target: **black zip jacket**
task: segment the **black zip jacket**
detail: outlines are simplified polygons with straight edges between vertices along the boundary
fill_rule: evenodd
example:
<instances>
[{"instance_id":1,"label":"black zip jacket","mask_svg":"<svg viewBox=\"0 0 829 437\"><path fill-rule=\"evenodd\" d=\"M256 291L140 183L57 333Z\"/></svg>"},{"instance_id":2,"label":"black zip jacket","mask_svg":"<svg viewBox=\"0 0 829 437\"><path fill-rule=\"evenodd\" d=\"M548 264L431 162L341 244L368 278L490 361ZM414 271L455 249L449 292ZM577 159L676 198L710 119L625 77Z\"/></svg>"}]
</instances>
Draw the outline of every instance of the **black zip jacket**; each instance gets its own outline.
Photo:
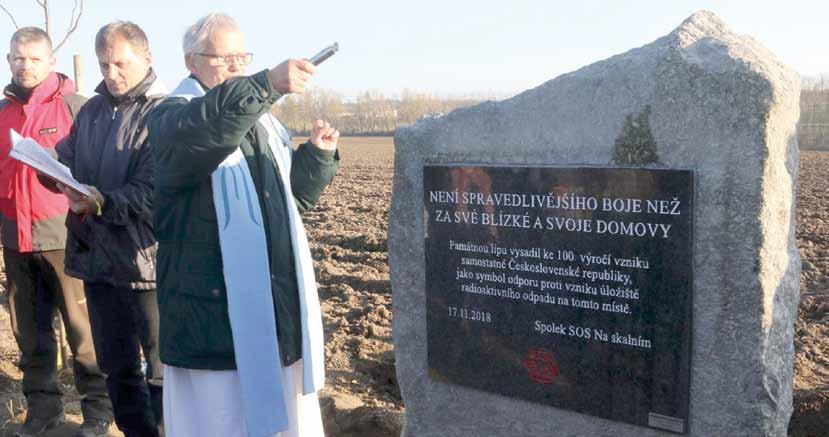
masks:
<instances>
[{"instance_id":1,"label":"black zip jacket","mask_svg":"<svg viewBox=\"0 0 829 437\"><path fill-rule=\"evenodd\" d=\"M112 96L103 82L96 88L97 95L91 98L81 109L74 121L70 135L56 147L60 161L69 167L74 177L82 183L96 187L105 198L101 216L91 215L84 218L70 211L67 218L66 272L86 282L101 283L141 290L155 289L155 263L157 247L152 225L154 162L147 143L146 115L164 99L166 91L151 70L146 78L127 94L118 98Z\"/></svg>"}]
</instances>

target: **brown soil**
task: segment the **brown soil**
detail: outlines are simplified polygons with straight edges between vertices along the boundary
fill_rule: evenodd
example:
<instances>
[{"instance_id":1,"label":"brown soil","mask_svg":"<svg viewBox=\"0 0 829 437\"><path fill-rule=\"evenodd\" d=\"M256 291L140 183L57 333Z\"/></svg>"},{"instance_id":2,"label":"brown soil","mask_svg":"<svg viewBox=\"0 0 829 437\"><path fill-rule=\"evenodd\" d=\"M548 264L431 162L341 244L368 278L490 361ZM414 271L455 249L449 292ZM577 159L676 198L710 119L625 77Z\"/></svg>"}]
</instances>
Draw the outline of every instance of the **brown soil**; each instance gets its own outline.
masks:
<instances>
[{"instance_id":1,"label":"brown soil","mask_svg":"<svg viewBox=\"0 0 829 437\"><path fill-rule=\"evenodd\" d=\"M399 435L403 407L396 379L391 331L391 294L387 250L387 227L393 169L393 151L391 138L375 137L371 138L346 138L341 141L341 167L331 186L327 188L316 208L304 216L315 261L326 334L327 384L320 397L327 436L372 437Z\"/></svg>"},{"instance_id":2,"label":"brown soil","mask_svg":"<svg viewBox=\"0 0 829 437\"><path fill-rule=\"evenodd\" d=\"M802 260L801 289L801 299L795 335L796 356L794 374L794 411L790 424L790 436L829 436L829 194L829 151L806 151L801 153L801 160L797 200L797 238Z\"/></svg>"},{"instance_id":3,"label":"brown soil","mask_svg":"<svg viewBox=\"0 0 829 437\"><path fill-rule=\"evenodd\" d=\"M403 406L396 379L391 331L391 297L387 251L387 227L393 169L393 147L390 138L343 138L341 142L342 163L339 173L314 210L304 216L316 265L326 335L327 385L320 396L327 435L345 437L374 437L398 435L401 429ZM801 156L797 235L803 261L801 307L796 329L795 390L795 408L789 435L799 437L829 435L829 282L829 184L829 152L804 152ZM20 390L20 372L16 369L17 350L9 328L7 311L0 309L0 435L18 425L26 413ZM71 378L66 371L62 379L66 383L69 419L79 422L77 396L71 388ZM72 424L52 436L71 435Z\"/></svg>"}]
</instances>

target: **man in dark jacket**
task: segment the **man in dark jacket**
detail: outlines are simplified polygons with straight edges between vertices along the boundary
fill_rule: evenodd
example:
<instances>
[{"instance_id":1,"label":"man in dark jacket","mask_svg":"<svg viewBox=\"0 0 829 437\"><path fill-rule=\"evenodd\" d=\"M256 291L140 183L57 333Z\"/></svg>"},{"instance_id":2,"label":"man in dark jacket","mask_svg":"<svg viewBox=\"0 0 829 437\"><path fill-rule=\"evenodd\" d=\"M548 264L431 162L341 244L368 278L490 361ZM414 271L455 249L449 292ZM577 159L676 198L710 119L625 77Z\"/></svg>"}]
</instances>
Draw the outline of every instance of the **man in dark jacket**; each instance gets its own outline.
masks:
<instances>
[{"instance_id":1,"label":"man in dark jacket","mask_svg":"<svg viewBox=\"0 0 829 437\"><path fill-rule=\"evenodd\" d=\"M21 353L19 366L23 373L22 389L27 401L27 416L18 436L36 436L61 423L65 416L56 370L58 346L51 321L56 308L60 311L66 326L67 338L74 357L74 374L78 391L81 395L84 420L78 436L96 436L105 434L112 420L112 408L106 393L105 380L97 365L82 282L64 274L67 202L65 195L52 192L42 185L31 168L9 157L11 128L49 149L68 135L74 117L85 99L75 93L74 83L65 76L53 71L54 61L51 39L42 29L24 26L13 34L8 58L13 80L4 90L4 99L0 100L0 222L12 329Z\"/></svg>"},{"instance_id":2,"label":"man in dark jacket","mask_svg":"<svg viewBox=\"0 0 829 437\"><path fill-rule=\"evenodd\" d=\"M299 213L312 207L336 172L338 132L322 121L316 122L310 141L293 150L289 135L269 111L282 94L302 91L315 67L306 60L292 60L250 76L242 76L253 55L245 51L243 36L234 19L222 14L209 14L190 27L184 37L185 64L192 74L149 116L151 145L156 158L155 229L159 242L158 263L161 357L165 365L165 428L170 436L271 436L319 436L323 434L316 392L324 381L322 325L310 252Z\"/></svg>"},{"instance_id":3,"label":"man in dark jacket","mask_svg":"<svg viewBox=\"0 0 829 437\"><path fill-rule=\"evenodd\" d=\"M115 22L100 28L95 41L96 54L104 80L96 89L97 95L91 98L78 114L69 137L56 147L60 160L69 167L76 179L87 186L93 195L88 197L63 186L59 187L69 197L71 212L67 219L69 234L67 245L66 272L84 281L98 361L107 378L107 384L117 424L126 436L157 436L162 414L162 371L158 353L158 308L156 299L155 270L156 243L151 222L153 203L153 159L147 143L146 114L162 100L165 91L151 69L151 56L146 35L137 25L129 22ZM146 377L142 371L141 349L147 362Z\"/></svg>"}]
</instances>

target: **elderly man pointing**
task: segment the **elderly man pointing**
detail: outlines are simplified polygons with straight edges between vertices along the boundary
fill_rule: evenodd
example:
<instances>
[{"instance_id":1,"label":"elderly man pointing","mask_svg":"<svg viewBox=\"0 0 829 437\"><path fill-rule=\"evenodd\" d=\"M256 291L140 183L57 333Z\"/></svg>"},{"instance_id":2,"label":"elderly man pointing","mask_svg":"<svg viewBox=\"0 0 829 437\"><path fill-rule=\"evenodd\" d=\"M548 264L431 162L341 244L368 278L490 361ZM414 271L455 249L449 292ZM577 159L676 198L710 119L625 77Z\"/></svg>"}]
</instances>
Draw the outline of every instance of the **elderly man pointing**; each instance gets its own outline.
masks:
<instances>
[{"instance_id":1,"label":"elderly man pointing","mask_svg":"<svg viewBox=\"0 0 829 437\"><path fill-rule=\"evenodd\" d=\"M157 279L160 316L161 361L165 364L165 425L167 437L210 436L322 436L323 432L316 393L324 382L322 323L311 257L300 213L312 207L336 172L338 131L317 120L309 141L294 150L288 133L270 113L271 106L284 94L302 92L315 67L305 60L288 60L269 70L242 76L253 55L245 51L244 37L234 19L222 14L209 14L187 29L183 44L187 69L192 73L149 117L150 140L156 161L154 229L159 243Z\"/></svg>"}]
</instances>

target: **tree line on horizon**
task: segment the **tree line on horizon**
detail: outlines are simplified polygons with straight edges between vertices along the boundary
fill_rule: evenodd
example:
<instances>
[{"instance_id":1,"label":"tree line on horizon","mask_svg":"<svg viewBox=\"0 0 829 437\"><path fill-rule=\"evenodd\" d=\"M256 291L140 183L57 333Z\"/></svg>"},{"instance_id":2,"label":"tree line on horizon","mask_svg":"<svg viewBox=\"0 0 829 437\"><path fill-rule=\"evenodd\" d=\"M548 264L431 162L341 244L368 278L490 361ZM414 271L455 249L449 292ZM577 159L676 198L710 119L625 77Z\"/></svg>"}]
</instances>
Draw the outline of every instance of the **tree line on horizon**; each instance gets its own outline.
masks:
<instances>
[{"instance_id":1,"label":"tree line on horizon","mask_svg":"<svg viewBox=\"0 0 829 437\"><path fill-rule=\"evenodd\" d=\"M397 128L413 124L421 118L440 116L459 108L472 106L483 102L487 99L473 97L459 98L442 98L430 93L405 90L397 97L389 97L378 91L368 91L358 94L356 98L347 101L340 93L320 88L309 88L303 95L288 95L274 106L273 112L289 130L298 135L306 135L310 132L312 119L323 118L330 121L343 135L362 136L375 136L392 135ZM798 130L799 148L807 150L829 150L829 76L823 75L816 78L804 78L800 102L801 115Z\"/></svg>"},{"instance_id":2,"label":"tree line on horizon","mask_svg":"<svg viewBox=\"0 0 829 437\"><path fill-rule=\"evenodd\" d=\"M311 129L311 122L319 117L329 121L344 135L362 135L371 136L392 135L396 128L413 124L422 117L439 116L458 108L470 106L483 102L483 98L440 98L430 93L407 90L403 90L398 98L389 97L378 91L368 91L360 93L354 99L346 100L342 94L322 88L308 88L304 94L286 96L274 107L273 112L288 129L298 135L307 135Z\"/></svg>"},{"instance_id":3,"label":"tree line on horizon","mask_svg":"<svg viewBox=\"0 0 829 437\"><path fill-rule=\"evenodd\" d=\"M829 150L829 76L823 75L816 78L804 78L800 101L801 114L798 129L798 140L800 148L806 150Z\"/></svg>"}]
</instances>

